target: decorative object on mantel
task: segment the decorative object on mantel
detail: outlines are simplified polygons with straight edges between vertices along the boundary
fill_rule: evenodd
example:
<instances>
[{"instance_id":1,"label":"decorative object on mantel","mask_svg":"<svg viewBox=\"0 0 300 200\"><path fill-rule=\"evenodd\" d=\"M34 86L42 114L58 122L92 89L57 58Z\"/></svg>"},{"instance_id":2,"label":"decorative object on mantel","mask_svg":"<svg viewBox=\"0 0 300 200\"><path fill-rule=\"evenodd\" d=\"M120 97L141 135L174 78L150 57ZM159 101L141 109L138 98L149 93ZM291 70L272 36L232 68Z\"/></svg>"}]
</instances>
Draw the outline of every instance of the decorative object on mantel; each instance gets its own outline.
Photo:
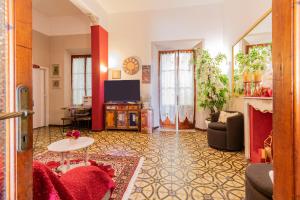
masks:
<instances>
[{"instance_id":1,"label":"decorative object on mantel","mask_svg":"<svg viewBox=\"0 0 300 200\"><path fill-rule=\"evenodd\" d=\"M121 70L117 69L113 69L111 70L112 78L113 79L121 79Z\"/></svg>"},{"instance_id":2,"label":"decorative object on mantel","mask_svg":"<svg viewBox=\"0 0 300 200\"><path fill-rule=\"evenodd\" d=\"M262 96L261 92L262 82L262 74L266 72L265 71L268 66L271 62L271 45L265 46L261 46L257 45L259 46L254 46L250 49L248 53L246 54L241 51L236 55L236 60L238 64L238 68L235 72L235 81L237 81L238 77L238 76L243 77L244 87L244 95L247 96ZM243 90L239 90L240 92Z\"/></svg>"},{"instance_id":3,"label":"decorative object on mantel","mask_svg":"<svg viewBox=\"0 0 300 200\"><path fill-rule=\"evenodd\" d=\"M208 51L200 49L196 49L195 51L196 57L195 55L196 77L198 90L197 93L197 103L200 108L209 109L212 115L217 111L221 111L229 98L228 79L227 75L221 74L220 66L221 66L226 57L224 54L219 53L216 57L212 57Z\"/></svg>"},{"instance_id":4,"label":"decorative object on mantel","mask_svg":"<svg viewBox=\"0 0 300 200\"><path fill-rule=\"evenodd\" d=\"M151 83L151 66L149 65L143 65L142 68L142 83L147 84Z\"/></svg>"},{"instance_id":5,"label":"decorative object on mantel","mask_svg":"<svg viewBox=\"0 0 300 200\"><path fill-rule=\"evenodd\" d=\"M134 57L130 57L126 59L125 59L123 63L123 68L124 72L130 75L132 75L136 74L139 70L140 65L138 59Z\"/></svg>"}]
</instances>

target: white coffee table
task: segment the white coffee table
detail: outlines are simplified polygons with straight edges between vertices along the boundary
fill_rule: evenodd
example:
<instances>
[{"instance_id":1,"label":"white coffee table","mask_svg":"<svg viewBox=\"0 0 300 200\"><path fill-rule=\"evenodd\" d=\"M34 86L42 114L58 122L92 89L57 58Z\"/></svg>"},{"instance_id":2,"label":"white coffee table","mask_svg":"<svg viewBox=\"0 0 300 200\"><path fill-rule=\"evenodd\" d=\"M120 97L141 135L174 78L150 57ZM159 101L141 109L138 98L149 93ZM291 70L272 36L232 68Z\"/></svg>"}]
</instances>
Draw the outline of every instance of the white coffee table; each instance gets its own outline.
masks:
<instances>
[{"instance_id":1,"label":"white coffee table","mask_svg":"<svg viewBox=\"0 0 300 200\"><path fill-rule=\"evenodd\" d=\"M89 164L88 163L88 147L92 145L94 143L94 139L89 137L79 137L79 138L75 140L73 139L68 139L70 138L60 140L53 143L52 143L47 147L49 151L61 153L61 164L58 168L59 171L65 172L70 169L70 162L69 153L72 151L83 149L85 150L85 165ZM67 163L67 165L64 164L66 159Z\"/></svg>"}]
</instances>

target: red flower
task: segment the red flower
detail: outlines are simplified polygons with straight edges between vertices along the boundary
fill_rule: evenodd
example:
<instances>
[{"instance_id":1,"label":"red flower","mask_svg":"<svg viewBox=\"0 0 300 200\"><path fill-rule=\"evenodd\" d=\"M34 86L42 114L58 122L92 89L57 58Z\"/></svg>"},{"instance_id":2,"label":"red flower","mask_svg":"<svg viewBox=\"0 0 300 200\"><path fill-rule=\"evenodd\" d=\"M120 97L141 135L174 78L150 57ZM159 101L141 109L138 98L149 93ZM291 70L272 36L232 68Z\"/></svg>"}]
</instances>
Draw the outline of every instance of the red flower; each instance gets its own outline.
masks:
<instances>
[{"instance_id":1,"label":"red flower","mask_svg":"<svg viewBox=\"0 0 300 200\"><path fill-rule=\"evenodd\" d=\"M76 139L78 139L79 138L81 134L80 131L76 130L71 130L73 131L68 131L66 134L67 137L72 137Z\"/></svg>"}]
</instances>

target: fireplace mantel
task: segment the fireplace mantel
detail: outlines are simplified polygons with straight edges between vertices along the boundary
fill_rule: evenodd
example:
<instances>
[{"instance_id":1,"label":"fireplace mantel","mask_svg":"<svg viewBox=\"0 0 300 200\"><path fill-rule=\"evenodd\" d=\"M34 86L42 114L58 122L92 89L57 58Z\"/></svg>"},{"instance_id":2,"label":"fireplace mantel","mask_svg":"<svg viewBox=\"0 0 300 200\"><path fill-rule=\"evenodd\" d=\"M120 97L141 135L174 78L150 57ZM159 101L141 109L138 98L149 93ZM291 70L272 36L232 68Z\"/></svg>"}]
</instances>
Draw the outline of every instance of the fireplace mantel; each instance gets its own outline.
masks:
<instances>
[{"instance_id":1,"label":"fireplace mantel","mask_svg":"<svg viewBox=\"0 0 300 200\"><path fill-rule=\"evenodd\" d=\"M250 159L250 121L249 106L251 106L256 110L260 111L264 113L273 113L273 98L271 97L244 97L244 135L245 155L246 159Z\"/></svg>"}]
</instances>

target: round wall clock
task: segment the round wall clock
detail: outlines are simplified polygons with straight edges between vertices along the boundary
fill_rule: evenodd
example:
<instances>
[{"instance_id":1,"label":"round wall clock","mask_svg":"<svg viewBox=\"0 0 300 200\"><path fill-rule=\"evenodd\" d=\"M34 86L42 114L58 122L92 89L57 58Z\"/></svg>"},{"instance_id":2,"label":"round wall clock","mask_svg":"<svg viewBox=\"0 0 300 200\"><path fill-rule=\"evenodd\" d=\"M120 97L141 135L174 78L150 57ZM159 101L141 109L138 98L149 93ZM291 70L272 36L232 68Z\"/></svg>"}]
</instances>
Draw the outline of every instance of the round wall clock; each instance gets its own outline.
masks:
<instances>
[{"instance_id":1,"label":"round wall clock","mask_svg":"<svg viewBox=\"0 0 300 200\"><path fill-rule=\"evenodd\" d=\"M126 73L130 75L132 75L136 74L139 70L139 62L136 58L132 57L128 57L130 58L125 59L123 63L123 69L125 72Z\"/></svg>"}]
</instances>

